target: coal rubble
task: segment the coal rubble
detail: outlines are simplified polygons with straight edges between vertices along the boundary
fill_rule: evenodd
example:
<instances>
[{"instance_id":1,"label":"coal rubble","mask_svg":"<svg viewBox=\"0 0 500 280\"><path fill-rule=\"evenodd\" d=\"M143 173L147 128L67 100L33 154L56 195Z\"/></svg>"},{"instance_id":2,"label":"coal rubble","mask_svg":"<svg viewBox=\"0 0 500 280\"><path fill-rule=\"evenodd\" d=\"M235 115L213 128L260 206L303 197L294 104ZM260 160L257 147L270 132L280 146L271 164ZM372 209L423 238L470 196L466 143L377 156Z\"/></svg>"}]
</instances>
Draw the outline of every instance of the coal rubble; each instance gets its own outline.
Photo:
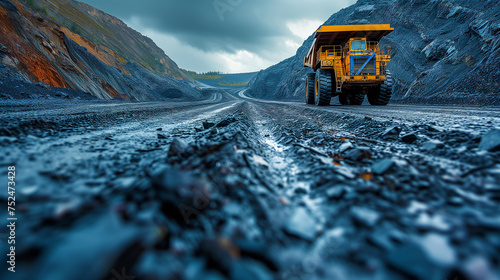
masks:
<instances>
[{"instance_id":1,"label":"coal rubble","mask_svg":"<svg viewBox=\"0 0 500 280\"><path fill-rule=\"evenodd\" d=\"M107 279L296 279L498 279L500 264L500 159L492 132L484 132L481 138L466 132L433 129L425 124L406 125L335 114L319 114L312 108L292 108L264 103L236 102L223 114L200 119L191 126L163 127L160 134L157 121L126 139L127 131L102 127L102 134L89 134L78 143L84 150L75 161L59 163L43 158L47 165L36 174L37 181L25 180L19 196L18 261L24 268L16 275L23 279ZM23 136L9 130L15 142L1 141L2 148L11 147L12 153L1 161L3 166L16 157L13 147L19 147L36 162L41 156L31 147L48 139L51 135ZM71 135L76 134L80 125L56 132L62 140L49 148L54 154L71 146ZM93 120L83 126L91 133ZM88 153L98 159L86 160Z\"/></svg>"}]
</instances>

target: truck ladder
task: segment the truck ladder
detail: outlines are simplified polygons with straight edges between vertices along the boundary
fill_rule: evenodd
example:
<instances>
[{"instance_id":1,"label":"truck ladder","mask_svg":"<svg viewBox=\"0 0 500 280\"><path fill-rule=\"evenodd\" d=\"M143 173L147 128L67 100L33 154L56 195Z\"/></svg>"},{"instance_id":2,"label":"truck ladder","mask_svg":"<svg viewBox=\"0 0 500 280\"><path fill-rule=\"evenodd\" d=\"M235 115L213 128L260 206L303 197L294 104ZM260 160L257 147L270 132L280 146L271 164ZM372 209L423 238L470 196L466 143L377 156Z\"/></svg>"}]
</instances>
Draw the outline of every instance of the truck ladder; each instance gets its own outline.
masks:
<instances>
[{"instance_id":1,"label":"truck ladder","mask_svg":"<svg viewBox=\"0 0 500 280\"><path fill-rule=\"evenodd\" d=\"M340 59L336 59L335 62L335 73L336 91L337 93L341 93L342 85L342 80L343 74L342 63Z\"/></svg>"}]
</instances>

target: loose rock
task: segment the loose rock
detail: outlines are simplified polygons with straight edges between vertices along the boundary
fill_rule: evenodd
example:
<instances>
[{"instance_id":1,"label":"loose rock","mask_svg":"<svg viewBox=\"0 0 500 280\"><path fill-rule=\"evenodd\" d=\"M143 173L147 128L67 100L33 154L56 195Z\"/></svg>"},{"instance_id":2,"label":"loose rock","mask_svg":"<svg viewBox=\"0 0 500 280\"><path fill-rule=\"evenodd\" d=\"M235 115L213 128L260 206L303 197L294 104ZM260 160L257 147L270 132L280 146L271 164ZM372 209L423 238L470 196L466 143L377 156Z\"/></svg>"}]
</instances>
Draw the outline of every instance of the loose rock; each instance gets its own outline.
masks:
<instances>
[{"instance_id":1,"label":"loose rock","mask_svg":"<svg viewBox=\"0 0 500 280\"><path fill-rule=\"evenodd\" d=\"M369 159L372 157L372 153L369 148L363 147L359 147L348 152L345 156L346 159L349 159L355 161L361 161L365 159Z\"/></svg>"},{"instance_id":2,"label":"loose rock","mask_svg":"<svg viewBox=\"0 0 500 280\"><path fill-rule=\"evenodd\" d=\"M389 170L395 166L395 161L392 159L388 158L383 160L382 160L372 165L372 170L374 174L381 175L387 173Z\"/></svg>"},{"instance_id":3,"label":"loose rock","mask_svg":"<svg viewBox=\"0 0 500 280\"><path fill-rule=\"evenodd\" d=\"M481 141L479 145L479 149L488 151L492 152L500 150L500 129L493 129L488 132L481 137Z\"/></svg>"},{"instance_id":4,"label":"loose rock","mask_svg":"<svg viewBox=\"0 0 500 280\"><path fill-rule=\"evenodd\" d=\"M326 196L330 199L340 199L345 195L346 191L345 187L343 186L336 186L329 188L326 192Z\"/></svg>"},{"instance_id":5,"label":"loose rock","mask_svg":"<svg viewBox=\"0 0 500 280\"><path fill-rule=\"evenodd\" d=\"M358 223L363 225L367 227L371 227L375 226L380 218L380 215L375 211L367 208L359 207L352 207L351 210L351 215L354 220Z\"/></svg>"},{"instance_id":6,"label":"loose rock","mask_svg":"<svg viewBox=\"0 0 500 280\"><path fill-rule=\"evenodd\" d=\"M167 136L163 135L165 134L158 133L157 135L158 139L167 139Z\"/></svg>"},{"instance_id":7,"label":"loose rock","mask_svg":"<svg viewBox=\"0 0 500 280\"><path fill-rule=\"evenodd\" d=\"M390 141L394 141L398 139L401 131L401 128L397 126L392 126L384 131L381 135L381 138L384 140Z\"/></svg>"},{"instance_id":8,"label":"loose rock","mask_svg":"<svg viewBox=\"0 0 500 280\"><path fill-rule=\"evenodd\" d=\"M286 230L288 233L307 240L311 241L315 238L317 231L316 226L316 222L308 211L305 208L301 207L296 209L290 217L288 221L286 226Z\"/></svg>"},{"instance_id":9,"label":"loose rock","mask_svg":"<svg viewBox=\"0 0 500 280\"><path fill-rule=\"evenodd\" d=\"M387 261L390 267L399 272L413 279L446 279L445 271L441 269L433 262L429 259L422 247L414 243L410 243L398 247L390 252L387 256Z\"/></svg>"},{"instance_id":10,"label":"loose rock","mask_svg":"<svg viewBox=\"0 0 500 280\"><path fill-rule=\"evenodd\" d=\"M449 240L443 236L437 234L431 233L422 238L419 243L429 258L431 260L435 263L440 266L446 266L450 267L454 265L457 260L456 252L451 248Z\"/></svg>"},{"instance_id":11,"label":"loose rock","mask_svg":"<svg viewBox=\"0 0 500 280\"><path fill-rule=\"evenodd\" d=\"M156 195L162 202L162 211L167 215L179 221L188 224L200 214L203 210L207 208L211 200L211 195L208 184L203 180L193 175L192 173L174 169L167 167L163 167L153 173L152 180L153 187L156 191Z\"/></svg>"},{"instance_id":12,"label":"loose rock","mask_svg":"<svg viewBox=\"0 0 500 280\"><path fill-rule=\"evenodd\" d=\"M423 151L427 151L429 152L434 150L440 148L444 147L444 143L438 140L431 140L429 141L424 143L421 148Z\"/></svg>"},{"instance_id":13,"label":"loose rock","mask_svg":"<svg viewBox=\"0 0 500 280\"><path fill-rule=\"evenodd\" d=\"M206 121L204 121L203 124L203 128L206 129L213 128L211 127L215 126L215 123L210 122Z\"/></svg>"},{"instance_id":14,"label":"loose rock","mask_svg":"<svg viewBox=\"0 0 500 280\"><path fill-rule=\"evenodd\" d=\"M347 141L343 143L339 148L340 153L342 153L351 148L355 146L349 141Z\"/></svg>"},{"instance_id":15,"label":"loose rock","mask_svg":"<svg viewBox=\"0 0 500 280\"><path fill-rule=\"evenodd\" d=\"M186 149L188 146L182 139L176 138L175 138L170 145L170 147L168 153L168 157L180 156Z\"/></svg>"},{"instance_id":16,"label":"loose rock","mask_svg":"<svg viewBox=\"0 0 500 280\"><path fill-rule=\"evenodd\" d=\"M236 122L237 120L234 116L231 116L227 117L222 120L218 123L217 122L216 127L225 127L231 124L232 123Z\"/></svg>"},{"instance_id":17,"label":"loose rock","mask_svg":"<svg viewBox=\"0 0 500 280\"><path fill-rule=\"evenodd\" d=\"M402 141L408 144L411 144L417 141L418 139L417 135L414 133L410 133L403 135L401 138Z\"/></svg>"}]
</instances>

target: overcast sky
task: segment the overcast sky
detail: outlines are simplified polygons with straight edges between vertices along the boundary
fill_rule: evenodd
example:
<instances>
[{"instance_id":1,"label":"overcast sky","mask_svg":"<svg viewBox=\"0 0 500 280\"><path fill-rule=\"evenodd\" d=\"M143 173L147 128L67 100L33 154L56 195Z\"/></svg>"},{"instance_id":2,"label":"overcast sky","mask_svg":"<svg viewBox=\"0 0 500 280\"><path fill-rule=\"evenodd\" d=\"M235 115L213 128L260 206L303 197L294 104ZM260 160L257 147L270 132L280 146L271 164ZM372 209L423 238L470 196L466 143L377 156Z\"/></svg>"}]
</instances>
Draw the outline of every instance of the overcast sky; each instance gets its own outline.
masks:
<instances>
[{"instance_id":1,"label":"overcast sky","mask_svg":"<svg viewBox=\"0 0 500 280\"><path fill-rule=\"evenodd\" d=\"M82 1L119 18L132 28L153 39L158 46L182 68L199 72L216 71L235 73L259 71L294 55L297 49L309 35L335 12L356 2L355 0L195 0L83 0Z\"/></svg>"}]
</instances>

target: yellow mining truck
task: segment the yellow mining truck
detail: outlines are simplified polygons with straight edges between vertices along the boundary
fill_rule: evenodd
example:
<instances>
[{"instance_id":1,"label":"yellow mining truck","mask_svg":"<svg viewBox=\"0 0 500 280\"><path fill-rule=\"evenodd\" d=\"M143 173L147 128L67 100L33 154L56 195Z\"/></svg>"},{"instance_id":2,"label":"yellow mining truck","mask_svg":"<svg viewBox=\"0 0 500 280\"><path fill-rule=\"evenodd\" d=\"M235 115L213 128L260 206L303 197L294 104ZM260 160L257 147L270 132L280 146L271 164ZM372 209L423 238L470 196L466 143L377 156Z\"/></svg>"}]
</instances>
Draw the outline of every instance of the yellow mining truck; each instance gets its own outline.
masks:
<instances>
[{"instance_id":1,"label":"yellow mining truck","mask_svg":"<svg viewBox=\"0 0 500 280\"><path fill-rule=\"evenodd\" d=\"M331 100L332 96L339 96L340 103L344 105L359 105L363 103L365 94L367 95L369 103L373 105L387 105L392 95L393 80L390 73L386 68L387 64L391 59L391 46L379 44L380 39L395 30L388 24L371 24L369 25L357 25L321 26L314 35L314 41L307 55L304 59L304 66L312 68L316 73L308 73L306 79L306 103L320 106L329 105Z\"/></svg>"}]
</instances>

